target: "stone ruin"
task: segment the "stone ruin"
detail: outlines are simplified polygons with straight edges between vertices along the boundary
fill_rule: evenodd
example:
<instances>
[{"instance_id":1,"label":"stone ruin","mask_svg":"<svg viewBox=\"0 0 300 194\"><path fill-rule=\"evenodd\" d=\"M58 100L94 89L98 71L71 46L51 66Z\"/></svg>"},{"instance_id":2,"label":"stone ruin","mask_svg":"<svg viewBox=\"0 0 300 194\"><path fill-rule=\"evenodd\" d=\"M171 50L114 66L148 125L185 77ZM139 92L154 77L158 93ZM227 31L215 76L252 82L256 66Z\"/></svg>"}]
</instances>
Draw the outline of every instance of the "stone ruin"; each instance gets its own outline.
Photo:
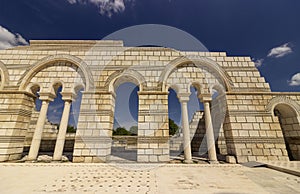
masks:
<instances>
[{"instance_id":1,"label":"stone ruin","mask_svg":"<svg viewBox=\"0 0 300 194\"><path fill-rule=\"evenodd\" d=\"M158 47L125 47L122 41L80 41L32 40L28 46L22 46L0 51L0 161L15 161L21 159L24 150L29 150L28 160L36 160L40 151L50 146L54 149L53 160L61 161L64 149L72 150L74 162L110 162L116 93L116 88L122 83L131 82L139 86L138 99L138 134L136 140L137 162L169 162L171 150L183 149L185 162L191 162L193 153L207 153L210 163L218 162L217 153L235 158L238 163L267 160L300 160L300 93L284 92L272 92L269 85L260 74L250 57L238 56L229 56L224 52L188 52ZM174 138L169 136L168 115L168 92L170 88L174 89L181 104L182 126L182 137ZM56 97L58 87L62 87L61 95L64 102L64 108L59 129L55 128L47 120L47 112L49 104ZM76 99L79 91L83 91L76 134L66 134L71 105ZM204 112L196 112L193 119L189 123L187 102L191 93L190 86L196 87L198 96L204 107ZM38 97L42 102L40 113L35 111L35 101ZM219 96L213 98L215 91Z\"/></svg>"}]
</instances>

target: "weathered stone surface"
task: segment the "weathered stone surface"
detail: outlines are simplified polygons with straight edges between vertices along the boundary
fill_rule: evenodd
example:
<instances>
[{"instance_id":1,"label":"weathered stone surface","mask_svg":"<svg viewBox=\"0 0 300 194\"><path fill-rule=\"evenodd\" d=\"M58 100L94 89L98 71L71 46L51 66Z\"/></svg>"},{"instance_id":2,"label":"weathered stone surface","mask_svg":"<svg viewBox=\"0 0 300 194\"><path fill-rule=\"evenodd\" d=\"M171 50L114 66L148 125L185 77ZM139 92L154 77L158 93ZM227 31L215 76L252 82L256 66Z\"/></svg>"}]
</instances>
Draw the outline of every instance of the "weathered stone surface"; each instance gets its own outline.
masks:
<instances>
[{"instance_id":1,"label":"weathered stone surface","mask_svg":"<svg viewBox=\"0 0 300 194\"><path fill-rule=\"evenodd\" d=\"M236 160L234 156L231 156L227 155L226 158L226 162L232 164L236 164Z\"/></svg>"},{"instance_id":2,"label":"weathered stone surface","mask_svg":"<svg viewBox=\"0 0 300 194\"><path fill-rule=\"evenodd\" d=\"M38 155L37 161L40 162L50 163L52 161L52 157L47 155L40 155L39 157Z\"/></svg>"}]
</instances>

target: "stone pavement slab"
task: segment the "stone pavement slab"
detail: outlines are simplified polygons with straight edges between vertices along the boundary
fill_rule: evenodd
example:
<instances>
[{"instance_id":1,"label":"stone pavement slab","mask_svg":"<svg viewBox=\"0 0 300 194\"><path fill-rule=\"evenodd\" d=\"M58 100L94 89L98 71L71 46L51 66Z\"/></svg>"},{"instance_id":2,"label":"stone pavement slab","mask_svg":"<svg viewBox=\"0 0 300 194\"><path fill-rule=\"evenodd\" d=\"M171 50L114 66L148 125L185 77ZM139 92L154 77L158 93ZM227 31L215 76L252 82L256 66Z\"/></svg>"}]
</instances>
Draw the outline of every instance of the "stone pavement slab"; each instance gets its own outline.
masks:
<instances>
[{"instance_id":1,"label":"stone pavement slab","mask_svg":"<svg viewBox=\"0 0 300 194\"><path fill-rule=\"evenodd\" d=\"M265 168L248 168L240 165L218 164L214 165L194 164L92 164L81 164L67 163L63 164L53 163L48 164L32 163L15 164L13 163L2 163L0 166L0 193L100 193L169 193L241 193L300 193L300 178L292 175Z\"/></svg>"},{"instance_id":2,"label":"stone pavement slab","mask_svg":"<svg viewBox=\"0 0 300 194\"><path fill-rule=\"evenodd\" d=\"M287 173L298 176L300 176L300 161L267 161L262 163L266 164L267 167L272 169Z\"/></svg>"}]
</instances>

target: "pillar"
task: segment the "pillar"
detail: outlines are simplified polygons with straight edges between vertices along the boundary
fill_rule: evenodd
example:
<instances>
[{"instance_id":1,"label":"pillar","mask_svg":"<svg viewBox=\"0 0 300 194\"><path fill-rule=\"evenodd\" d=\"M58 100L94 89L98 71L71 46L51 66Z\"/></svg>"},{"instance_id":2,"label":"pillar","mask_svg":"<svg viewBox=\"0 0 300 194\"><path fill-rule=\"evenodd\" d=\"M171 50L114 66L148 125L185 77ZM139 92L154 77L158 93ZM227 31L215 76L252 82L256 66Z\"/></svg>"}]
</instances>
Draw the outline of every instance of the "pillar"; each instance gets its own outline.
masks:
<instances>
[{"instance_id":1,"label":"pillar","mask_svg":"<svg viewBox=\"0 0 300 194\"><path fill-rule=\"evenodd\" d=\"M183 135L184 143L183 141L184 151L184 162L187 163L192 163L192 159L190 139L190 133L188 115L188 111L187 104L189 100L190 93L181 93L177 95L181 104L182 125L183 131Z\"/></svg>"},{"instance_id":2,"label":"pillar","mask_svg":"<svg viewBox=\"0 0 300 194\"><path fill-rule=\"evenodd\" d=\"M137 149L137 162L148 163L167 162L170 160L169 139L168 110L168 92L154 91L138 91L139 99L138 126Z\"/></svg>"},{"instance_id":3,"label":"pillar","mask_svg":"<svg viewBox=\"0 0 300 194\"><path fill-rule=\"evenodd\" d=\"M50 100L51 101L53 101L54 97L55 96L50 96L53 94L44 94L40 93L40 98L38 99L42 100L42 104L41 108L37 122L33 137L30 148L28 156L28 160L36 160L38 155L39 150L42 137L42 135L46 119L47 115L47 112Z\"/></svg>"},{"instance_id":4,"label":"pillar","mask_svg":"<svg viewBox=\"0 0 300 194\"><path fill-rule=\"evenodd\" d=\"M113 111L114 113L115 96L113 92L99 91L96 92L92 91L86 91L82 93L82 99L80 109L75 140L73 156L73 163L97 163L108 162L110 159L112 139L113 122L114 118Z\"/></svg>"},{"instance_id":5,"label":"pillar","mask_svg":"<svg viewBox=\"0 0 300 194\"><path fill-rule=\"evenodd\" d=\"M209 162L212 163L217 163L217 157L216 153L215 144L214 134L212 122L211 116L210 105L211 99L212 101L211 96L209 96L201 95L201 99L204 105L205 124L206 129L206 133L208 152Z\"/></svg>"},{"instance_id":6,"label":"pillar","mask_svg":"<svg viewBox=\"0 0 300 194\"><path fill-rule=\"evenodd\" d=\"M73 100L75 95L72 93L62 93L64 92L60 93L63 95L62 98L64 101L64 108L61 120L57 138L54 152L53 159L53 160L58 161L60 161L62 158L63 151L66 137L67 128L69 119L71 104Z\"/></svg>"}]
</instances>

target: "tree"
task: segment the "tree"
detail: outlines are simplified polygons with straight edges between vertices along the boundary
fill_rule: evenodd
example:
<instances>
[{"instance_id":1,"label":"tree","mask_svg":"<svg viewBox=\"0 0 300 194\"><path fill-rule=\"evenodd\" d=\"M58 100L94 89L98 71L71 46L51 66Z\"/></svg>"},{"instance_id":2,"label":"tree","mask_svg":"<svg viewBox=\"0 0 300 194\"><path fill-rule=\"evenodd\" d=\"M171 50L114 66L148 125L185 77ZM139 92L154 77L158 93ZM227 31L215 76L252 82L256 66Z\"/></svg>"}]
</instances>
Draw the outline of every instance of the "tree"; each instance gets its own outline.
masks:
<instances>
[{"instance_id":1,"label":"tree","mask_svg":"<svg viewBox=\"0 0 300 194\"><path fill-rule=\"evenodd\" d=\"M178 132L179 128L177 124L171 119L169 119L169 135L173 135L172 136L176 134Z\"/></svg>"},{"instance_id":2,"label":"tree","mask_svg":"<svg viewBox=\"0 0 300 194\"><path fill-rule=\"evenodd\" d=\"M132 126L129 131L130 132L132 136L136 136L138 132L138 126Z\"/></svg>"},{"instance_id":3,"label":"tree","mask_svg":"<svg viewBox=\"0 0 300 194\"><path fill-rule=\"evenodd\" d=\"M115 130L113 130L113 135L120 136L124 135L122 136L124 136L132 134L123 127L119 127Z\"/></svg>"},{"instance_id":4,"label":"tree","mask_svg":"<svg viewBox=\"0 0 300 194\"><path fill-rule=\"evenodd\" d=\"M67 128L67 133L76 133L77 128L71 125L68 125ZM59 131L60 125L60 124L52 124L56 126Z\"/></svg>"},{"instance_id":5,"label":"tree","mask_svg":"<svg viewBox=\"0 0 300 194\"><path fill-rule=\"evenodd\" d=\"M76 128L74 126L68 125L67 128L67 133L76 133Z\"/></svg>"}]
</instances>

